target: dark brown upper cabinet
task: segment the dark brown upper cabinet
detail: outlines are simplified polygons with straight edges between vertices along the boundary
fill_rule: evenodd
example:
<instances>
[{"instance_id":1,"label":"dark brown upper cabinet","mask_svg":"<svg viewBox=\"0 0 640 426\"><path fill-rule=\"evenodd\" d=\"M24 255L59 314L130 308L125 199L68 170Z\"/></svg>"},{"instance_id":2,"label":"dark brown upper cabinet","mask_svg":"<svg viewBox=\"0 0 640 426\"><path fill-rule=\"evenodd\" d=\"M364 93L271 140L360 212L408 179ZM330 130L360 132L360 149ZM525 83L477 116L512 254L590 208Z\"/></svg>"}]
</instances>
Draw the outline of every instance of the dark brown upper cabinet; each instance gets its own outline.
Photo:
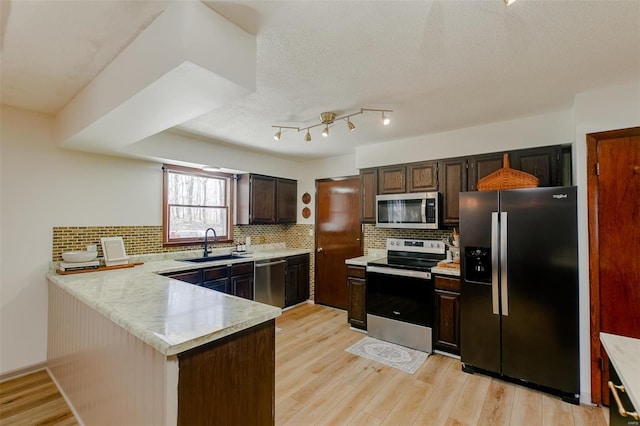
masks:
<instances>
[{"instance_id":1,"label":"dark brown upper cabinet","mask_svg":"<svg viewBox=\"0 0 640 426\"><path fill-rule=\"evenodd\" d=\"M438 165L437 161L430 161L428 162L424 162L408 164L406 167L406 172L408 192L419 192L438 191Z\"/></svg>"},{"instance_id":2,"label":"dark brown upper cabinet","mask_svg":"<svg viewBox=\"0 0 640 426\"><path fill-rule=\"evenodd\" d=\"M372 169L364 169L360 171L361 210L361 223L375 223L376 217L376 203L377 187L378 171L377 167Z\"/></svg>"},{"instance_id":3,"label":"dark brown upper cabinet","mask_svg":"<svg viewBox=\"0 0 640 426\"><path fill-rule=\"evenodd\" d=\"M276 217L276 223L297 223L297 181L288 179L277 178L276 183L276 198L277 202Z\"/></svg>"},{"instance_id":4,"label":"dark brown upper cabinet","mask_svg":"<svg viewBox=\"0 0 640 426\"><path fill-rule=\"evenodd\" d=\"M295 223L297 218L297 182L298 181L254 174L244 174L238 176L237 187L237 224L266 224Z\"/></svg>"},{"instance_id":5,"label":"dark brown upper cabinet","mask_svg":"<svg viewBox=\"0 0 640 426\"><path fill-rule=\"evenodd\" d=\"M388 194L405 193L407 188L406 185L406 168L404 165L398 166L382 167L378 169L378 194Z\"/></svg>"},{"instance_id":6,"label":"dark brown upper cabinet","mask_svg":"<svg viewBox=\"0 0 640 426\"><path fill-rule=\"evenodd\" d=\"M478 181L503 167L503 153L493 153L491 154L486 154L474 156L468 158L468 182L467 189L470 191L476 191Z\"/></svg>"},{"instance_id":7,"label":"dark brown upper cabinet","mask_svg":"<svg viewBox=\"0 0 640 426\"><path fill-rule=\"evenodd\" d=\"M561 175L560 171L561 157L561 146L550 146L548 147L536 148L514 151L510 155L511 167L515 169L523 171L539 178L539 187L557 186L561 185Z\"/></svg>"},{"instance_id":8,"label":"dark brown upper cabinet","mask_svg":"<svg viewBox=\"0 0 640 426\"><path fill-rule=\"evenodd\" d=\"M440 191L442 194L442 202L441 207L442 213L442 225L457 225L459 221L459 193L467 190L467 157L456 158L443 160L439 161L439 172L441 179Z\"/></svg>"}]
</instances>

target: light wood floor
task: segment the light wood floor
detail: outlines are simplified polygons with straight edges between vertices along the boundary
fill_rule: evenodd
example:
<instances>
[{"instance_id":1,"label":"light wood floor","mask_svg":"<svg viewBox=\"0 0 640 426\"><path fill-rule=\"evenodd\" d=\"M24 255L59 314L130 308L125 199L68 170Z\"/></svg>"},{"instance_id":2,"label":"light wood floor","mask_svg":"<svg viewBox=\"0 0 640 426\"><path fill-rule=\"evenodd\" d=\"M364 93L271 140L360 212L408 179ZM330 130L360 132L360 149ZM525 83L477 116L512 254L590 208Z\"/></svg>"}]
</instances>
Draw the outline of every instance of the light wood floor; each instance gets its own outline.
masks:
<instances>
[{"instance_id":1,"label":"light wood floor","mask_svg":"<svg viewBox=\"0 0 640 426\"><path fill-rule=\"evenodd\" d=\"M436 354L431 355L413 375L346 353L345 349L366 335L349 329L344 311L317 305L304 304L284 312L275 322L280 331L276 332L276 425L482 425L545 425L580 426L584 425L603 426L607 424L608 412L606 408L571 405L549 395L481 375L464 374L458 360ZM45 370L0 384L0 425L77 425L76 421Z\"/></svg>"},{"instance_id":2,"label":"light wood floor","mask_svg":"<svg viewBox=\"0 0 640 426\"><path fill-rule=\"evenodd\" d=\"M459 360L435 354L431 355L413 375L367 360L343 351L366 335L349 329L344 311L316 305L302 305L285 312L275 321L280 330L276 335L276 425L283 425L467 425L563 425L606 425L608 417L606 409L568 404L558 398L523 387L477 374L473 375L462 372Z\"/></svg>"},{"instance_id":3,"label":"light wood floor","mask_svg":"<svg viewBox=\"0 0 640 426\"><path fill-rule=\"evenodd\" d=\"M31 374L0 383L0 425L77 425L78 423L46 370L42 370Z\"/></svg>"}]
</instances>

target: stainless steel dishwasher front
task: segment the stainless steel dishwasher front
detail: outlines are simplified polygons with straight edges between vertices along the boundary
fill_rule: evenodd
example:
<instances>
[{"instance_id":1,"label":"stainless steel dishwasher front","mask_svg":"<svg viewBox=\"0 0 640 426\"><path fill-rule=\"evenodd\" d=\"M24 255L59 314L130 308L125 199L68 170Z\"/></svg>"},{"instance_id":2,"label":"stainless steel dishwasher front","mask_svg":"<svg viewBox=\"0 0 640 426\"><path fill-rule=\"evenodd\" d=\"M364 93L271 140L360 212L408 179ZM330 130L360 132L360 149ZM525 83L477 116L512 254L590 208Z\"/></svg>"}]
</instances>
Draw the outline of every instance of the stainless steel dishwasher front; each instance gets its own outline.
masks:
<instances>
[{"instance_id":1,"label":"stainless steel dishwasher front","mask_svg":"<svg viewBox=\"0 0 640 426\"><path fill-rule=\"evenodd\" d=\"M282 308L285 306L285 275L286 259L271 259L255 261L254 288L254 297L255 301Z\"/></svg>"}]
</instances>

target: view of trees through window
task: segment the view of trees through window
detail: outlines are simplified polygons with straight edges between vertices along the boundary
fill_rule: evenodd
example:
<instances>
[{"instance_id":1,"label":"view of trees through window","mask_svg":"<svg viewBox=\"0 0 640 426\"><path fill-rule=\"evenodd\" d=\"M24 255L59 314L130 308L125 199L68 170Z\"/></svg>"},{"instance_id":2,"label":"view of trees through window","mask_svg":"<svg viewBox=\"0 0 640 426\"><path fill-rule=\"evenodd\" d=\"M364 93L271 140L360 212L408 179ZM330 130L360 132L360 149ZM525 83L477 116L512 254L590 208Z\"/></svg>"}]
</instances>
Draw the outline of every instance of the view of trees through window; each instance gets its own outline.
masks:
<instances>
[{"instance_id":1,"label":"view of trees through window","mask_svg":"<svg viewBox=\"0 0 640 426\"><path fill-rule=\"evenodd\" d=\"M168 217L168 241L191 239L203 239L207 228L214 228L219 238L226 239L229 234L229 202L228 198L229 178L222 176L206 176L166 170L167 175L165 180Z\"/></svg>"}]
</instances>

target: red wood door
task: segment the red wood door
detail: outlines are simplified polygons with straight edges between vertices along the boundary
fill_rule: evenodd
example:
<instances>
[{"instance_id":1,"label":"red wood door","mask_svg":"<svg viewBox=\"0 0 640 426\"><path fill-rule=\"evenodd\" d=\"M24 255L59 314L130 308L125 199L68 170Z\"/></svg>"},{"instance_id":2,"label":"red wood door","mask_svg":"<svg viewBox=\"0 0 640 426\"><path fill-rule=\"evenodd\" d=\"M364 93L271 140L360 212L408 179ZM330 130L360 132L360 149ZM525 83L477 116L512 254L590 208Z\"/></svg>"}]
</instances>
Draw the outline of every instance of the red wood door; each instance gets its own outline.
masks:
<instances>
[{"instance_id":1,"label":"red wood door","mask_svg":"<svg viewBox=\"0 0 640 426\"><path fill-rule=\"evenodd\" d=\"M640 128L594 135L588 140L589 162L596 161L589 177L590 253L590 265L592 320L592 401L598 403L608 404L608 360L599 342L599 331L636 338L640 338L640 138Z\"/></svg>"},{"instance_id":2,"label":"red wood door","mask_svg":"<svg viewBox=\"0 0 640 426\"><path fill-rule=\"evenodd\" d=\"M324 180L316 181L317 196L316 235L315 302L343 309L347 309L348 295L346 259L360 256L362 252L361 241L361 225L359 219L360 205L359 176L344 179Z\"/></svg>"}]
</instances>

